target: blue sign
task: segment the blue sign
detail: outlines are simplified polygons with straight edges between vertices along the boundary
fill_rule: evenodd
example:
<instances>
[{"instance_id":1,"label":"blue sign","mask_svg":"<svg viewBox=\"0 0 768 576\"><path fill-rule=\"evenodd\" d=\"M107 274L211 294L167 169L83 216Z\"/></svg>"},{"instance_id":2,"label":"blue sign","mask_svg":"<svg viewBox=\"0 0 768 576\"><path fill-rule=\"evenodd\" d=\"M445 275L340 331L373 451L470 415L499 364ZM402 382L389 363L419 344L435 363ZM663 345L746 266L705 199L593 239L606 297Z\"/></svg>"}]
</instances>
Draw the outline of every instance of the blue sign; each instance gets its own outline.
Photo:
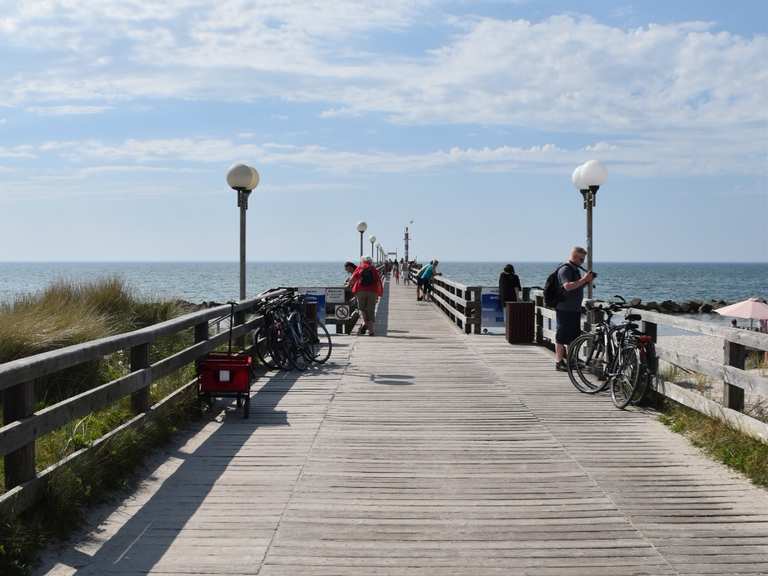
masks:
<instances>
[{"instance_id":1,"label":"blue sign","mask_svg":"<svg viewBox=\"0 0 768 576\"><path fill-rule=\"evenodd\" d=\"M326 317L326 288L299 288L298 290L300 294L304 295L306 303L316 303L317 315L317 321L324 324Z\"/></svg>"},{"instance_id":2,"label":"blue sign","mask_svg":"<svg viewBox=\"0 0 768 576\"><path fill-rule=\"evenodd\" d=\"M481 324L483 328L505 327L504 312L499 297L499 292L498 288L488 287L483 287L481 294Z\"/></svg>"}]
</instances>

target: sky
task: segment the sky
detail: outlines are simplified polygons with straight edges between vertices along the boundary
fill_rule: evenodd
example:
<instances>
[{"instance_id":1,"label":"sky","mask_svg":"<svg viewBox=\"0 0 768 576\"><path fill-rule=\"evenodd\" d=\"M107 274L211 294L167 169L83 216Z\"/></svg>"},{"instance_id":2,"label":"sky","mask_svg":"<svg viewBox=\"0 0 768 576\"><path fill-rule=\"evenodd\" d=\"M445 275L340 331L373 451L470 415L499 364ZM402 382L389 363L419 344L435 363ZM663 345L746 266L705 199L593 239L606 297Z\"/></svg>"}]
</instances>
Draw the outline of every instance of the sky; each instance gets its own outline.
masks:
<instances>
[{"instance_id":1,"label":"sky","mask_svg":"<svg viewBox=\"0 0 768 576\"><path fill-rule=\"evenodd\" d=\"M589 158L601 161L610 174L597 195L594 248L596 261L768 261L768 2L761 0L710 1L386 0L164 0L0 0L0 261L198 261L238 259L238 217L235 193L225 185L226 171L236 161L256 166L262 181L251 195L248 223L248 260L296 261L348 259L358 255L357 221L365 220L385 249L402 253L403 229L412 220L412 256L469 261L546 261L563 259L572 245L585 243L585 216L580 195L571 184L572 169Z\"/></svg>"}]
</instances>

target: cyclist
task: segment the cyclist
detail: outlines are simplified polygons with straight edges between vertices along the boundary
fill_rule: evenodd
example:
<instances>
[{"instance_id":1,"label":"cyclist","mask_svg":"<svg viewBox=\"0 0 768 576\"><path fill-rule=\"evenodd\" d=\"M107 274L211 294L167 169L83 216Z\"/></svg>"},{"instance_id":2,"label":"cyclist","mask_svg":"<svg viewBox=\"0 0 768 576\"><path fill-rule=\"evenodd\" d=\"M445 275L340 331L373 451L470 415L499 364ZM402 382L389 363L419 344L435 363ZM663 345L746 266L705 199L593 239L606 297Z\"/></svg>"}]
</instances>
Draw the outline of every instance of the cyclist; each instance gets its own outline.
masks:
<instances>
[{"instance_id":1,"label":"cyclist","mask_svg":"<svg viewBox=\"0 0 768 576\"><path fill-rule=\"evenodd\" d=\"M555 368L559 371L569 371L565 359L567 355L567 347L581 332L581 309L583 298L584 286L590 283L594 277L592 271L587 272L582 278L579 268L584 262L587 252L583 247L577 246L572 249L569 260L558 268L557 276L561 291L561 296L556 306L556 321L557 325L556 338L556 361Z\"/></svg>"},{"instance_id":2,"label":"cyclist","mask_svg":"<svg viewBox=\"0 0 768 576\"><path fill-rule=\"evenodd\" d=\"M370 257L364 257L359 265L352 275L350 284L352 291L356 298L361 315L363 324L360 329L359 334L362 335L368 332L370 336L375 336L375 309L377 301L383 294L383 284L381 276Z\"/></svg>"}]
</instances>

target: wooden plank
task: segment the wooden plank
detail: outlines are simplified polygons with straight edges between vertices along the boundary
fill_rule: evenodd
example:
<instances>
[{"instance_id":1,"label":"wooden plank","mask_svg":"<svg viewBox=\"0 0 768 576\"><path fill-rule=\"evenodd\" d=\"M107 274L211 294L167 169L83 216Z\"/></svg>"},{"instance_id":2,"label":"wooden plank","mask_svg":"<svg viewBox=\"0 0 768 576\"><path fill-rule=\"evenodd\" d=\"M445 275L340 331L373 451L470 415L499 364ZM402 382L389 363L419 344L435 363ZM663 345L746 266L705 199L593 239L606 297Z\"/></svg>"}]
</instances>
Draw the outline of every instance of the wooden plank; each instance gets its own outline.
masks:
<instances>
[{"instance_id":1,"label":"wooden plank","mask_svg":"<svg viewBox=\"0 0 768 576\"><path fill-rule=\"evenodd\" d=\"M26 419L18 419L0 428L0 454L7 454L43 435L52 431L68 423L76 418L80 418L109 405L135 391L146 387L150 381L150 369L146 368L132 373L36 412Z\"/></svg>"},{"instance_id":2,"label":"wooden plank","mask_svg":"<svg viewBox=\"0 0 768 576\"><path fill-rule=\"evenodd\" d=\"M704 358L688 355L657 345L656 349L657 355L660 359L675 365L719 380L749 392L768 396L768 378L756 373L731 366L727 366Z\"/></svg>"},{"instance_id":3,"label":"wooden plank","mask_svg":"<svg viewBox=\"0 0 768 576\"><path fill-rule=\"evenodd\" d=\"M645 321L707 335L719 337L725 340L760 350L768 351L768 334L733 328L723 327L710 323L641 309L631 308L626 313L639 314Z\"/></svg>"},{"instance_id":4,"label":"wooden plank","mask_svg":"<svg viewBox=\"0 0 768 576\"><path fill-rule=\"evenodd\" d=\"M536 306L536 312L540 313L542 317L554 320L556 319L556 310L552 309L542 306Z\"/></svg>"}]
</instances>

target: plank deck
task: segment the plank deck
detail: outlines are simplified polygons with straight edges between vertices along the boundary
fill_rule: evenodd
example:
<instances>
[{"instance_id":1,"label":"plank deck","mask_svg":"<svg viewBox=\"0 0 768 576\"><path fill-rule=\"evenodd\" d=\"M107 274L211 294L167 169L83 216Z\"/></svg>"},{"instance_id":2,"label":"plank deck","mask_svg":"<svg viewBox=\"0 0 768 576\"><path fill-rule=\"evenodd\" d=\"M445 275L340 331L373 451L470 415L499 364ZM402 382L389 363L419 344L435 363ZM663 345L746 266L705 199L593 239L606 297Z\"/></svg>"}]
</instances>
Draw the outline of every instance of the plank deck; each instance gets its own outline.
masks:
<instances>
[{"instance_id":1,"label":"plank deck","mask_svg":"<svg viewBox=\"0 0 768 576\"><path fill-rule=\"evenodd\" d=\"M555 372L550 352L533 346L509 346L500 337L463 335L432 304L416 303L413 288L390 285L379 309L378 337L338 336L330 365L304 374L276 373L259 381L252 402L252 419L242 420L229 410L189 432L173 449L159 455L136 491L121 502L93 511L87 528L68 545L47 554L37 574L306 575L567 575L768 574L768 493L702 455L683 438L669 431L649 411L617 411L607 398L578 395L564 374Z\"/></svg>"}]
</instances>

